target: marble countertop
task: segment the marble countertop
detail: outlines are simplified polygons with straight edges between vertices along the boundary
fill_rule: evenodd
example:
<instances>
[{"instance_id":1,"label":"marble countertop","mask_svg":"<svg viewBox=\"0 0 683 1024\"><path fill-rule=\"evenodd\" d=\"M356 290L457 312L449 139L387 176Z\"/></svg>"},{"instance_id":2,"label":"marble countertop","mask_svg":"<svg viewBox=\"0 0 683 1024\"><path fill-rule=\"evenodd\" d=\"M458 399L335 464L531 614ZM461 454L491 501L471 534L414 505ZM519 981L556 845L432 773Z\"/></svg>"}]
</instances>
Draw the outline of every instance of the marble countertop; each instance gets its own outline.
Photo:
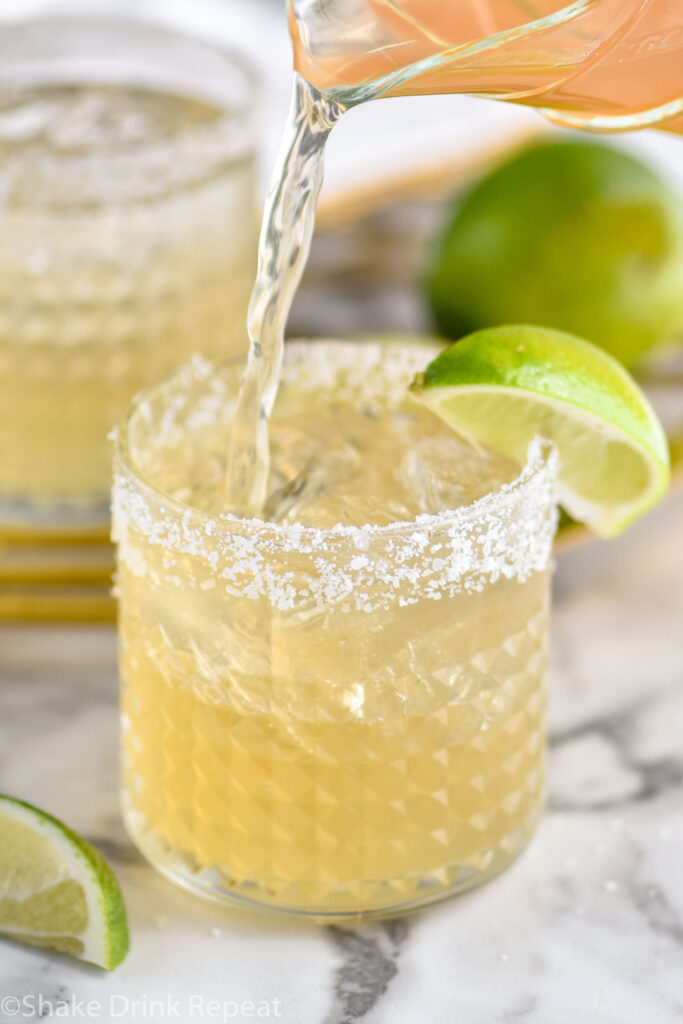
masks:
<instances>
[{"instance_id":1,"label":"marble countertop","mask_svg":"<svg viewBox=\"0 0 683 1024\"><path fill-rule=\"evenodd\" d=\"M277 1019L294 1024L439 1024L673 1024L683 1019L683 717L683 496L679 493L620 541L590 545L561 558L555 581L554 655L550 681L550 792L546 817L528 851L508 872L483 889L408 918L380 925L320 928L250 919L179 892L147 866L125 836L118 811L115 635L110 629L0 629L0 789L38 803L66 820L104 850L120 878L129 911L133 947L125 963L111 975L52 954L0 942L0 1022L54 1017L112 1021Z\"/></svg>"}]
</instances>

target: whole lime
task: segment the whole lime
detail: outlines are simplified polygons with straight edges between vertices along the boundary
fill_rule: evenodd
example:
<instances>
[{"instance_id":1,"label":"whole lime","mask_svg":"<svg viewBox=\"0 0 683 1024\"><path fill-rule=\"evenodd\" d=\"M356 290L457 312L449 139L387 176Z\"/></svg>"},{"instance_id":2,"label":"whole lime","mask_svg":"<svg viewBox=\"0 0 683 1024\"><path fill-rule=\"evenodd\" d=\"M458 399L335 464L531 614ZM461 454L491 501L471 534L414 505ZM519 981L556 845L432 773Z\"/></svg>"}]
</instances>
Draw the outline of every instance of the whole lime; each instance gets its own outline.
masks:
<instances>
[{"instance_id":1,"label":"whole lime","mask_svg":"<svg viewBox=\"0 0 683 1024\"><path fill-rule=\"evenodd\" d=\"M483 179L457 204L446 230L436 244L426 278L427 294L439 329L448 337L456 338L485 327L514 322L533 323L570 332L590 339L631 367L653 346L672 337L683 325L683 199L649 167L623 150L588 140L539 142L513 156Z\"/></svg>"}]
</instances>

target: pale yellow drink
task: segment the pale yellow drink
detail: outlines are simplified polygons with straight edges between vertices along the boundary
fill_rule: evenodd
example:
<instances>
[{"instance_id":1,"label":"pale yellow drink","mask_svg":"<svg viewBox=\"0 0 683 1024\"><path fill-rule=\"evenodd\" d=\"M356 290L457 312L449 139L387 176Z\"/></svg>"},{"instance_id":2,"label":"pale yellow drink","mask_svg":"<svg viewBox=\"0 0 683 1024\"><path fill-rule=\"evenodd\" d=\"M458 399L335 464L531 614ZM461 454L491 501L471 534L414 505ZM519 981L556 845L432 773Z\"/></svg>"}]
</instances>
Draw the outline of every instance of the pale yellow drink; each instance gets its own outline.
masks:
<instances>
[{"instance_id":1,"label":"pale yellow drink","mask_svg":"<svg viewBox=\"0 0 683 1024\"><path fill-rule=\"evenodd\" d=\"M196 352L215 358L246 351L245 317L255 266L256 239L255 164L251 122L255 99L251 77L228 56L162 31L120 23L76 23L68 19L36 26L5 26L0 32L3 79L0 90L0 521L67 523L108 517L111 451L107 436L137 389L161 379Z\"/></svg>"},{"instance_id":2,"label":"pale yellow drink","mask_svg":"<svg viewBox=\"0 0 683 1024\"><path fill-rule=\"evenodd\" d=\"M197 365L149 395L135 408L120 438L115 503L118 540L126 820L133 837L152 862L176 880L206 894L319 916L395 911L468 888L504 867L529 839L542 803L549 558L555 521L553 456L538 444L524 470L491 453L476 452L406 395L407 383L431 358L424 346L319 343L291 346L272 421L268 521L235 519L222 513L226 444L239 374L234 367L216 375Z\"/></svg>"}]
</instances>

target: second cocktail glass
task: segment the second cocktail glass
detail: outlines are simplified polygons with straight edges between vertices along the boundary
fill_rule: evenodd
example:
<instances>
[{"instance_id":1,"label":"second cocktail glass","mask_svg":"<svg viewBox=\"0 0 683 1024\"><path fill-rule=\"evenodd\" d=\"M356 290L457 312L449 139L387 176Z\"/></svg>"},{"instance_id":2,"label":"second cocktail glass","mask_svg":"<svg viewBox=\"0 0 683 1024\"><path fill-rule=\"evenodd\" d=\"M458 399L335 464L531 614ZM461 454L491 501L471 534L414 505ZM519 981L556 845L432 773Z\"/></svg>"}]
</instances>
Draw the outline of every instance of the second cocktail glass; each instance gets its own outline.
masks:
<instances>
[{"instance_id":1,"label":"second cocktail glass","mask_svg":"<svg viewBox=\"0 0 683 1024\"><path fill-rule=\"evenodd\" d=\"M245 320L256 255L255 124L258 86L250 69L235 55L143 22L101 18L59 17L5 25L0 30L0 360L0 524L58 527L107 522L111 451L106 436L138 389L162 378L196 351L213 358L246 351Z\"/></svg>"}]
</instances>

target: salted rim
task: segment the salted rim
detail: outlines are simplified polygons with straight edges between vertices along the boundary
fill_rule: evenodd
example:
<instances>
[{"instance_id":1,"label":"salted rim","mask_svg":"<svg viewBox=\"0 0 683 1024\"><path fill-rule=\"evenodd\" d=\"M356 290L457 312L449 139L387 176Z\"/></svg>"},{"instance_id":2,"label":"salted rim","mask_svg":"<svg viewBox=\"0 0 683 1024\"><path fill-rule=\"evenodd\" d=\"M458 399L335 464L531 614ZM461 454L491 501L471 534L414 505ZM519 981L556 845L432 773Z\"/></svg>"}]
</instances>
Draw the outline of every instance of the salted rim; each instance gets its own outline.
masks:
<instances>
[{"instance_id":1,"label":"salted rim","mask_svg":"<svg viewBox=\"0 0 683 1024\"><path fill-rule=\"evenodd\" d=\"M120 428L114 432L117 462L140 490L165 505L167 512L175 515L185 528L193 524L204 528L210 526L208 534L214 542L221 535L260 536L274 548L284 551L300 551L304 541L310 549L320 548L325 542L383 539L447 528L456 528L477 519L483 523L488 515L500 514L509 500L546 474L556 475L557 456L553 444L538 436L529 444L526 463L515 478L466 505L433 513L423 513L411 520L400 520L384 525L368 523L361 526L340 523L327 528L297 524L279 524L253 517L239 517L229 512L211 515L169 494L145 478L137 465L128 445L128 432L133 418L150 400L175 383L185 387L214 375L217 379L221 369L196 356L165 381L141 392L134 401ZM347 355L360 348L366 353L374 350L375 354L393 348L416 355L428 347L424 343L367 341L357 342L328 339L315 341L289 341L284 352L288 365L305 349L310 356L311 345L324 346L326 350ZM415 373L425 365L416 362ZM121 476L117 469L115 477Z\"/></svg>"},{"instance_id":2,"label":"salted rim","mask_svg":"<svg viewBox=\"0 0 683 1024\"><path fill-rule=\"evenodd\" d=\"M259 73L247 56L236 50L147 19L106 13L98 17L49 11L45 15L7 22L0 27L0 49L14 35L34 32L70 34L82 30L99 33L104 41L108 31L131 36L146 46L167 42L185 49L190 56L203 52L221 60L229 71L239 77L239 90L232 89L229 95L216 86L211 90L195 88L191 69L180 66L181 79L177 75L179 67L162 54L160 60L175 77L168 81L155 63L143 82L132 64L127 71L119 65L119 72L93 73L94 58L87 56L88 68L79 72L78 59L67 72L45 74L45 67L70 67L57 48L51 58L31 58L30 50L22 60L21 53L12 65L0 67L0 87L11 85L30 87L41 82L136 86L143 89L155 88L213 103L221 115L204 125L186 130L169 140L149 141L145 139L119 154L48 154L44 162L65 180L75 178L79 183L80 197L63 199L46 189L36 202L13 200L11 210L24 213L45 211L68 214L95 202L104 204L113 198L129 202L162 198L171 189L191 187L213 178L220 170L235 166L256 153L258 117L262 99L262 83ZM169 171L168 185L160 185L149 171L162 166ZM184 156L193 152L199 159L200 175ZM33 64L43 70L39 75L33 68Z\"/></svg>"}]
</instances>

